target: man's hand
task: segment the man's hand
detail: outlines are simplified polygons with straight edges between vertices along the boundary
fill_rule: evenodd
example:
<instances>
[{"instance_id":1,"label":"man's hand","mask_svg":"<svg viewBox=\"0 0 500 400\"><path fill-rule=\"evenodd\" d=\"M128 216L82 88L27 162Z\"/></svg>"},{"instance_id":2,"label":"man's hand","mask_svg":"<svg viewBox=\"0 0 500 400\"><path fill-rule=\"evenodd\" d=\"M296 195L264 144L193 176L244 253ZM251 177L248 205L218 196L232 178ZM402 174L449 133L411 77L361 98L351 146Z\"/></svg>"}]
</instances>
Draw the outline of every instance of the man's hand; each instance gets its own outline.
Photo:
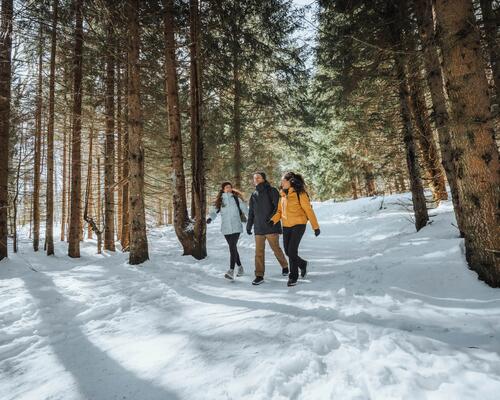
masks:
<instances>
[{"instance_id":1,"label":"man's hand","mask_svg":"<svg viewBox=\"0 0 500 400\"><path fill-rule=\"evenodd\" d=\"M251 228L247 228L246 230L248 235L252 235L252 229Z\"/></svg>"}]
</instances>

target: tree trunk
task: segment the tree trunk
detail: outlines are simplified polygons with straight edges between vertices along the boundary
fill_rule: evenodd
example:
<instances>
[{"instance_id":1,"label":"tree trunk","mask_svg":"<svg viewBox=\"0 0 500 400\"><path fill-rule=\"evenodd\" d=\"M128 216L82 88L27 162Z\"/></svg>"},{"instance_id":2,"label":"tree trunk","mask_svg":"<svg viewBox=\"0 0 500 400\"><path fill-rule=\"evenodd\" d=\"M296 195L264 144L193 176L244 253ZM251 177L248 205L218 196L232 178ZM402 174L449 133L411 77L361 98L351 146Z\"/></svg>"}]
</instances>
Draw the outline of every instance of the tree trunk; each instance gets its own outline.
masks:
<instances>
[{"instance_id":1,"label":"tree trunk","mask_svg":"<svg viewBox=\"0 0 500 400\"><path fill-rule=\"evenodd\" d=\"M206 194L204 158L204 147L201 114L201 89L202 91L200 60L200 28L199 7L198 0L190 0L190 37L191 41L190 50L190 110L191 126L190 124L192 147L191 159L192 171L192 194L195 212L194 233L194 241L191 255L197 259L202 259L207 256L206 245Z\"/></svg>"},{"instance_id":2,"label":"tree trunk","mask_svg":"<svg viewBox=\"0 0 500 400\"><path fill-rule=\"evenodd\" d=\"M104 234L104 250L115 251L114 206L114 178L115 170L114 165L115 159L114 120L114 52L115 48L112 44L114 40L113 25L108 21L107 34L108 48L106 54L106 94L105 103L106 125L105 165L104 178L105 211Z\"/></svg>"},{"instance_id":3,"label":"tree trunk","mask_svg":"<svg viewBox=\"0 0 500 400\"><path fill-rule=\"evenodd\" d=\"M123 160L122 153L123 155L122 146L123 148L122 138L123 134L122 129L122 89L121 68L119 64L117 67L117 113L116 117L117 125L117 145L116 152L117 174L118 189L117 194L117 230L116 228L117 236L117 240L121 241L123 204Z\"/></svg>"},{"instance_id":4,"label":"tree trunk","mask_svg":"<svg viewBox=\"0 0 500 400\"><path fill-rule=\"evenodd\" d=\"M97 239L97 253L101 255L102 249L102 230L99 229L98 225L92 217L92 210L93 206L92 201L93 197L92 178L93 143L94 129L94 114L93 112L91 125L89 133L89 152L87 168L87 176L85 196L85 200L83 218L87 222L88 226L88 238L91 239L93 231L96 235ZM100 165L100 161L98 157L98 174L99 176ZM100 192L99 195L100 198Z\"/></svg>"},{"instance_id":5,"label":"tree trunk","mask_svg":"<svg viewBox=\"0 0 500 400\"><path fill-rule=\"evenodd\" d=\"M82 103L82 58L83 36L83 0L75 0L75 42L73 66L73 99L72 148L71 171L71 203L70 214L68 255L73 258L80 257L80 235L82 230L81 223L81 129Z\"/></svg>"},{"instance_id":6,"label":"tree trunk","mask_svg":"<svg viewBox=\"0 0 500 400\"><path fill-rule=\"evenodd\" d=\"M233 49L233 85L234 83L232 126L234 142L234 186L241 189L241 172L242 168L241 153L241 85L239 73L239 66L237 49Z\"/></svg>"},{"instance_id":7,"label":"tree trunk","mask_svg":"<svg viewBox=\"0 0 500 400\"><path fill-rule=\"evenodd\" d=\"M129 263L133 265L140 264L149 259L144 204L144 151L142 142L143 120L140 95L140 80L139 57L140 36L138 15L139 11L139 0L127 0L127 7L129 38L128 59L129 69L128 86L129 90L128 97L129 116L128 120L129 130L129 176L129 200L130 246Z\"/></svg>"},{"instance_id":8,"label":"tree trunk","mask_svg":"<svg viewBox=\"0 0 500 400\"><path fill-rule=\"evenodd\" d=\"M64 241L66 236L67 210L67 174L68 176L67 166L67 112L64 112L63 127L63 163L62 182L61 217L61 223L60 240ZM66 67L64 67L64 82L67 88L68 81L66 71ZM64 104L67 104L67 90L65 87L64 94Z\"/></svg>"},{"instance_id":9,"label":"tree trunk","mask_svg":"<svg viewBox=\"0 0 500 400\"><path fill-rule=\"evenodd\" d=\"M493 80L495 87L496 101L498 105L500 102L500 40L498 36L499 15L495 15L492 5L492 0L480 0L481 13L482 13L486 41L492 70ZM496 13L500 14L497 7Z\"/></svg>"},{"instance_id":10,"label":"tree trunk","mask_svg":"<svg viewBox=\"0 0 500 400\"><path fill-rule=\"evenodd\" d=\"M186 186L183 161L181 128L177 79L174 28L174 19L173 0L164 0L165 16L165 30L166 58L165 65L168 118L171 147L172 171L172 177L174 185L173 203L174 213L174 226L176 234L183 248L183 255L193 255L194 243L193 227L189 218L187 209Z\"/></svg>"},{"instance_id":11,"label":"tree trunk","mask_svg":"<svg viewBox=\"0 0 500 400\"><path fill-rule=\"evenodd\" d=\"M43 39L42 26L40 23L39 34L38 63L37 92L36 97L35 124L35 145L33 187L33 247L34 251L39 251L40 224L40 185L41 165L42 131L42 94L43 52Z\"/></svg>"},{"instance_id":12,"label":"tree trunk","mask_svg":"<svg viewBox=\"0 0 500 400\"><path fill-rule=\"evenodd\" d=\"M88 221L89 213L92 215L93 205L93 189L92 185L93 175L93 150L94 128L95 109L94 109L91 116L92 120L91 120L88 138L89 145L88 148L87 176L84 211L84 219L87 223L87 235L88 239L92 239L92 234L94 230L92 224Z\"/></svg>"},{"instance_id":13,"label":"tree trunk","mask_svg":"<svg viewBox=\"0 0 500 400\"><path fill-rule=\"evenodd\" d=\"M128 192L129 172L128 149L128 139L129 135L128 124L128 117L129 113L128 108L128 96L125 96L125 121L122 151L122 160L123 166L122 173L124 182L122 188L122 216L120 240L121 241L122 251L128 251L129 247L130 234L129 233L129 209ZM128 66L125 70L125 77L126 91L128 94L128 77L129 75L128 70Z\"/></svg>"},{"instance_id":14,"label":"tree trunk","mask_svg":"<svg viewBox=\"0 0 500 400\"><path fill-rule=\"evenodd\" d=\"M11 62L12 40L13 0L2 0L1 5L0 38L0 260L8 256L7 240L8 236L8 181L9 169L8 171L9 149L10 119L11 79Z\"/></svg>"},{"instance_id":15,"label":"tree trunk","mask_svg":"<svg viewBox=\"0 0 500 400\"><path fill-rule=\"evenodd\" d=\"M439 155L433 132L430 123L421 82L420 69L410 67L412 70L408 79L409 85L411 105L411 111L415 125L417 129L417 137L420 147L422 155L424 167L429 180L431 190L433 194L433 200L437 205L442 200L448 199L445 183L444 172L441 167ZM411 62L410 65L416 65L416 62Z\"/></svg>"},{"instance_id":16,"label":"tree trunk","mask_svg":"<svg viewBox=\"0 0 500 400\"><path fill-rule=\"evenodd\" d=\"M443 59L443 72L451 110L453 159L455 163L459 201L463 212L463 224L465 239L466 257L470 267L478 273L480 279L495 287L500 287L500 214L498 210L498 201L500 194L499 152L495 142L493 124L484 62L482 58L479 38L471 0L455 0L452 7L447 0L436 0L434 4Z\"/></svg>"},{"instance_id":17,"label":"tree trunk","mask_svg":"<svg viewBox=\"0 0 500 400\"><path fill-rule=\"evenodd\" d=\"M54 255L54 250L53 228L54 214L54 125L55 89L55 74L56 52L56 43L57 37L56 33L58 14L58 0L53 0L53 16L51 34L50 78L49 79L49 114L47 134L47 180L46 203L46 225L45 242L47 255Z\"/></svg>"},{"instance_id":18,"label":"tree trunk","mask_svg":"<svg viewBox=\"0 0 500 400\"><path fill-rule=\"evenodd\" d=\"M402 1L396 4L391 2L387 4L388 17L391 22L389 26L391 44L398 52L394 54L394 59L396 76L398 83L398 91L402 121L403 137L406 155L406 160L409 176L415 220L415 225L417 232L426 225L429 219L426 206L426 201L423 187L420 175L420 171L410 111L410 99L406 66L407 62L406 49L402 32L402 25L407 21L406 14L407 1Z\"/></svg>"},{"instance_id":19,"label":"tree trunk","mask_svg":"<svg viewBox=\"0 0 500 400\"><path fill-rule=\"evenodd\" d=\"M435 35L431 0L415 0L416 5L415 10L423 52L426 74L426 78L431 97L433 111L431 115L437 130L441 153L442 164L444 168L449 185L458 226L462 237L463 233L461 219L462 214L458 197L456 178L456 173L452 159L453 155L453 151L451 147L451 137L446 99L444 90L442 74L437 46L435 42Z\"/></svg>"}]
</instances>

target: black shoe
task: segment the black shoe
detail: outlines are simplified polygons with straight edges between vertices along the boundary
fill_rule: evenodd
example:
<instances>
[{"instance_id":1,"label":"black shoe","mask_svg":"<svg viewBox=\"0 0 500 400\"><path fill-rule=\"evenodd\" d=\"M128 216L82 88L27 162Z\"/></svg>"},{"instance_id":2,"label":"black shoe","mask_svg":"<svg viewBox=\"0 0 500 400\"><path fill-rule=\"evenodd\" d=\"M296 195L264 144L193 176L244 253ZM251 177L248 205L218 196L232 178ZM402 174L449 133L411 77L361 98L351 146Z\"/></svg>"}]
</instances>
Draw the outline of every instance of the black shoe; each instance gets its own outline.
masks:
<instances>
[{"instance_id":1,"label":"black shoe","mask_svg":"<svg viewBox=\"0 0 500 400\"><path fill-rule=\"evenodd\" d=\"M296 280L292 279L289 279L287 283L288 288L289 287L298 285L297 284L297 280L295 279Z\"/></svg>"},{"instance_id":2,"label":"black shoe","mask_svg":"<svg viewBox=\"0 0 500 400\"><path fill-rule=\"evenodd\" d=\"M288 276L289 274L289 268L283 268L282 271L282 276Z\"/></svg>"},{"instance_id":3,"label":"black shoe","mask_svg":"<svg viewBox=\"0 0 500 400\"><path fill-rule=\"evenodd\" d=\"M301 278L305 278L305 277L307 273L307 267L308 263L306 260L304 266L300 268L301 276Z\"/></svg>"},{"instance_id":4,"label":"black shoe","mask_svg":"<svg viewBox=\"0 0 500 400\"><path fill-rule=\"evenodd\" d=\"M253 280L252 285L259 285L263 283L264 283L264 278L259 276L260 277L257 277Z\"/></svg>"}]
</instances>

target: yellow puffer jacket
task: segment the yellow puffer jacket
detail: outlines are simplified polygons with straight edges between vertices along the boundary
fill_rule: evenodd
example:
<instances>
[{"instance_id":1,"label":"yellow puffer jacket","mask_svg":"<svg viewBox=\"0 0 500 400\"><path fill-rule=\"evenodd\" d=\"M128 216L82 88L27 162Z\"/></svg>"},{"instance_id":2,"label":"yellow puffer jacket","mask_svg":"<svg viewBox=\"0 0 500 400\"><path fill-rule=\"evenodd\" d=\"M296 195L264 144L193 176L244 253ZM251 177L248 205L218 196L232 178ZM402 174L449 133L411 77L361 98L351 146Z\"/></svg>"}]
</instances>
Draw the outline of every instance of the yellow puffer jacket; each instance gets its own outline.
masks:
<instances>
[{"instance_id":1,"label":"yellow puffer jacket","mask_svg":"<svg viewBox=\"0 0 500 400\"><path fill-rule=\"evenodd\" d=\"M309 220L314 230L320 228L315 214L312 208L308 195L304 192L300 193L300 204L297 194L292 187L288 190L288 194L281 190L281 200L278 204L278 208L276 214L272 217L272 221L276 223L281 219L283 227L291 227L295 225L304 224Z\"/></svg>"}]
</instances>

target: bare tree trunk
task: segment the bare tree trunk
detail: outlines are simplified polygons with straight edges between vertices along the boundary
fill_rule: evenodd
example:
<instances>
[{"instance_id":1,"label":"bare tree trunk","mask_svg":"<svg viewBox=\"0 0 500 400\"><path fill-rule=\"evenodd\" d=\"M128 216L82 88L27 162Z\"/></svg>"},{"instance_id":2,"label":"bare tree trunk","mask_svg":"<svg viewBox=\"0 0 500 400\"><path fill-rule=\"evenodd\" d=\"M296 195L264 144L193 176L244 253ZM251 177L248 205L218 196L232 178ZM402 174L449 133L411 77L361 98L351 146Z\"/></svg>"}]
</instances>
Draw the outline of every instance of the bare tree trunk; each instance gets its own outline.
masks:
<instances>
[{"instance_id":1,"label":"bare tree trunk","mask_svg":"<svg viewBox=\"0 0 500 400\"><path fill-rule=\"evenodd\" d=\"M129 212L130 230L129 263L133 265L140 264L149 259L144 204L144 150L142 141L143 131L143 119L140 95L140 81L139 54L140 38L138 12L139 14L139 0L127 0L127 7L129 39L128 58L129 71L128 82L128 101L129 115L128 122L130 135L128 140L129 160Z\"/></svg>"},{"instance_id":2,"label":"bare tree trunk","mask_svg":"<svg viewBox=\"0 0 500 400\"><path fill-rule=\"evenodd\" d=\"M12 40L13 4L13 0L2 0L1 5L0 38L0 260L8 256L7 240L8 236L8 183L9 167L8 169L9 151L10 117L11 83L11 62Z\"/></svg>"},{"instance_id":3,"label":"bare tree trunk","mask_svg":"<svg viewBox=\"0 0 500 400\"><path fill-rule=\"evenodd\" d=\"M56 34L58 14L58 0L53 0L53 4L52 9L53 15L51 37L50 75L49 82L49 114L47 134L47 180L46 203L46 224L45 243L47 255L54 255L53 227L54 215L54 118L55 96L55 74L56 52L56 42L57 38Z\"/></svg>"},{"instance_id":4,"label":"bare tree trunk","mask_svg":"<svg viewBox=\"0 0 500 400\"><path fill-rule=\"evenodd\" d=\"M113 25L108 21L107 34L107 38L109 47L106 54L106 96L105 103L106 125L106 143L105 150L104 193L105 197L104 250L115 251L115 247L114 208L114 178L115 170L114 166L115 158L114 119L114 51L115 49L113 45L114 41Z\"/></svg>"},{"instance_id":5,"label":"bare tree trunk","mask_svg":"<svg viewBox=\"0 0 500 400\"><path fill-rule=\"evenodd\" d=\"M494 137L493 119L490 109L490 102L484 62L481 54L480 41L471 0L455 0L452 8L447 0L436 0L434 4L443 59L443 73L451 109L453 158L457 174L457 184L459 200L463 214L463 226L465 238L466 257L470 267L478 273L479 277L493 287L500 287L500 214L498 210L500 191L499 153Z\"/></svg>"},{"instance_id":6,"label":"bare tree trunk","mask_svg":"<svg viewBox=\"0 0 500 400\"><path fill-rule=\"evenodd\" d=\"M82 229L81 224L81 130L82 102L82 64L83 30L83 0L75 0L75 42L73 68L73 122L72 133L71 188L71 200L68 255L73 258L80 257L80 237Z\"/></svg>"},{"instance_id":7,"label":"bare tree trunk","mask_svg":"<svg viewBox=\"0 0 500 400\"><path fill-rule=\"evenodd\" d=\"M33 247L34 251L39 251L40 223L40 186L41 164L42 132L42 93L43 43L42 25L40 23L39 34L38 63L37 92L36 97L35 126L35 145L33 195Z\"/></svg>"},{"instance_id":8,"label":"bare tree trunk","mask_svg":"<svg viewBox=\"0 0 500 400\"><path fill-rule=\"evenodd\" d=\"M415 0L415 9L423 51L423 57L425 64L426 78L430 93L432 102L432 117L438 133L442 162L450 188L453 203L458 226L462 237L463 233L461 219L462 213L460 206L457 189L456 176L456 172L452 158L453 152L451 145L451 136L449 124L449 120L443 83L443 79L437 46L435 42L435 35L431 0Z\"/></svg>"},{"instance_id":9,"label":"bare tree trunk","mask_svg":"<svg viewBox=\"0 0 500 400\"><path fill-rule=\"evenodd\" d=\"M190 50L190 106L192 151L191 155L192 173L192 194L195 212L194 235L194 240L192 254L196 259L202 259L207 256L206 245L206 190L204 170L204 148L201 115L201 103L202 99L201 92L202 88L200 62L200 28L199 7L198 0L190 0L190 37L191 41Z\"/></svg>"},{"instance_id":10,"label":"bare tree trunk","mask_svg":"<svg viewBox=\"0 0 500 400\"><path fill-rule=\"evenodd\" d=\"M67 182L68 169L67 166L68 165L67 158L68 158L67 153L67 129L68 131L67 122L67 112L64 112L63 133L63 157L62 188L62 197L61 201L62 203L60 240L64 241L66 237L67 213L67 189L68 191ZM66 67L64 67L64 82L67 86L68 81L66 71ZM64 104L67 105L67 90L65 87L64 96Z\"/></svg>"},{"instance_id":11,"label":"bare tree trunk","mask_svg":"<svg viewBox=\"0 0 500 400\"><path fill-rule=\"evenodd\" d=\"M426 225L429 219L426 206L426 201L423 187L420 175L420 169L418 160L410 110L410 97L408 85L408 77L406 67L408 61L406 54L402 51L406 49L402 32L402 25L406 20L406 1L401 1L398 3L387 3L388 18L392 21L389 28L392 45L398 51L394 56L395 69L398 82L398 90L402 120L403 138L406 154L406 159L410 182L410 186L415 219L415 225L417 232Z\"/></svg>"},{"instance_id":12,"label":"bare tree trunk","mask_svg":"<svg viewBox=\"0 0 500 400\"><path fill-rule=\"evenodd\" d=\"M174 19L173 0L164 0L165 16L165 22L166 82L168 117L171 147L172 169L172 176L174 184L173 206L174 210L174 227L178 238L183 248L183 255L191 255L193 247L193 229L188 215L186 193L186 186L183 162L182 143L178 88L176 68L177 64L175 52Z\"/></svg>"},{"instance_id":13,"label":"bare tree trunk","mask_svg":"<svg viewBox=\"0 0 500 400\"><path fill-rule=\"evenodd\" d=\"M124 182L122 188L122 220L121 224L122 230L120 236L122 251L128 251L129 247L130 233L129 226L129 207L128 192L129 172L128 145L129 130L128 125L128 96L125 96L125 120L123 142L122 148L123 178ZM128 93L128 85L129 67L125 68L125 77L126 93Z\"/></svg>"},{"instance_id":14,"label":"bare tree trunk","mask_svg":"<svg viewBox=\"0 0 500 400\"><path fill-rule=\"evenodd\" d=\"M85 200L83 218L87 222L88 226L88 238L91 239L93 231L96 235L97 239L97 253L101 255L102 241L102 230L99 229L98 225L92 217L92 201L93 197L92 192L93 192L92 185L92 165L94 126L94 114L92 114L92 118L91 127L89 133L89 152L87 168L87 176L85 196ZM100 161L98 157L98 175L99 177Z\"/></svg>"},{"instance_id":15,"label":"bare tree trunk","mask_svg":"<svg viewBox=\"0 0 500 400\"><path fill-rule=\"evenodd\" d=\"M87 223L87 235L88 239L92 239L92 233L94 230L92 223L88 221L89 215L89 211L92 216L93 204L93 190L92 186L93 174L93 152L94 126L95 110L93 110L91 117L92 118L89 131L88 139L89 145L88 150L87 179L85 197L84 215L84 219Z\"/></svg>"},{"instance_id":16,"label":"bare tree trunk","mask_svg":"<svg viewBox=\"0 0 500 400\"><path fill-rule=\"evenodd\" d=\"M117 173L118 190L117 193L117 230L116 228L117 236L117 240L121 241L122 226L123 200L123 153L122 146L123 148L122 139L123 134L122 123L122 89L121 68L119 64L117 66L117 114L116 118L117 124L117 146L116 151Z\"/></svg>"},{"instance_id":17,"label":"bare tree trunk","mask_svg":"<svg viewBox=\"0 0 500 400\"><path fill-rule=\"evenodd\" d=\"M418 131L417 136L421 151L423 160L423 164L430 183L430 187L433 194L433 200L437 205L442 200L447 200L448 198L445 185L444 172L441 167L439 155L433 132L430 123L424 96L423 89L420 82L421 78L419 69L412 68L413 70L408 80L409 85L411 104L410 102L413 120ZM412 62L410 65L416 64Z\"/></svg>"},{"instance_id":18,"label":"bare tree trunk","mask_svg":"<svg viewBox=\"0 0 500 400\"><path fill-rule=\"evenodd\" d=\"M497 5L496 13L499 15L495 15L495 11L492 6L493 0L480 0L481 12L483 17L483 21L486 41L493 75L493 79L495 87L496 101L498 105L500 102L500 40L498 36L500 12Z\"/></svg>"},{"instance_id":19,"label":"bare tree trunk","mask_svg":"<svg viewBox=\"0 0 500 400\"><path fill-rule=\"evenodd\" d=\"M234 186L240 189L242 180L241 175L242 166L241 155L241 84L239 74L239 68L238 55L233 53L233 85L234 83L232 126L234 142ZM237 52L237 49L232 51Z\"/></svg>"}]
</instances>

